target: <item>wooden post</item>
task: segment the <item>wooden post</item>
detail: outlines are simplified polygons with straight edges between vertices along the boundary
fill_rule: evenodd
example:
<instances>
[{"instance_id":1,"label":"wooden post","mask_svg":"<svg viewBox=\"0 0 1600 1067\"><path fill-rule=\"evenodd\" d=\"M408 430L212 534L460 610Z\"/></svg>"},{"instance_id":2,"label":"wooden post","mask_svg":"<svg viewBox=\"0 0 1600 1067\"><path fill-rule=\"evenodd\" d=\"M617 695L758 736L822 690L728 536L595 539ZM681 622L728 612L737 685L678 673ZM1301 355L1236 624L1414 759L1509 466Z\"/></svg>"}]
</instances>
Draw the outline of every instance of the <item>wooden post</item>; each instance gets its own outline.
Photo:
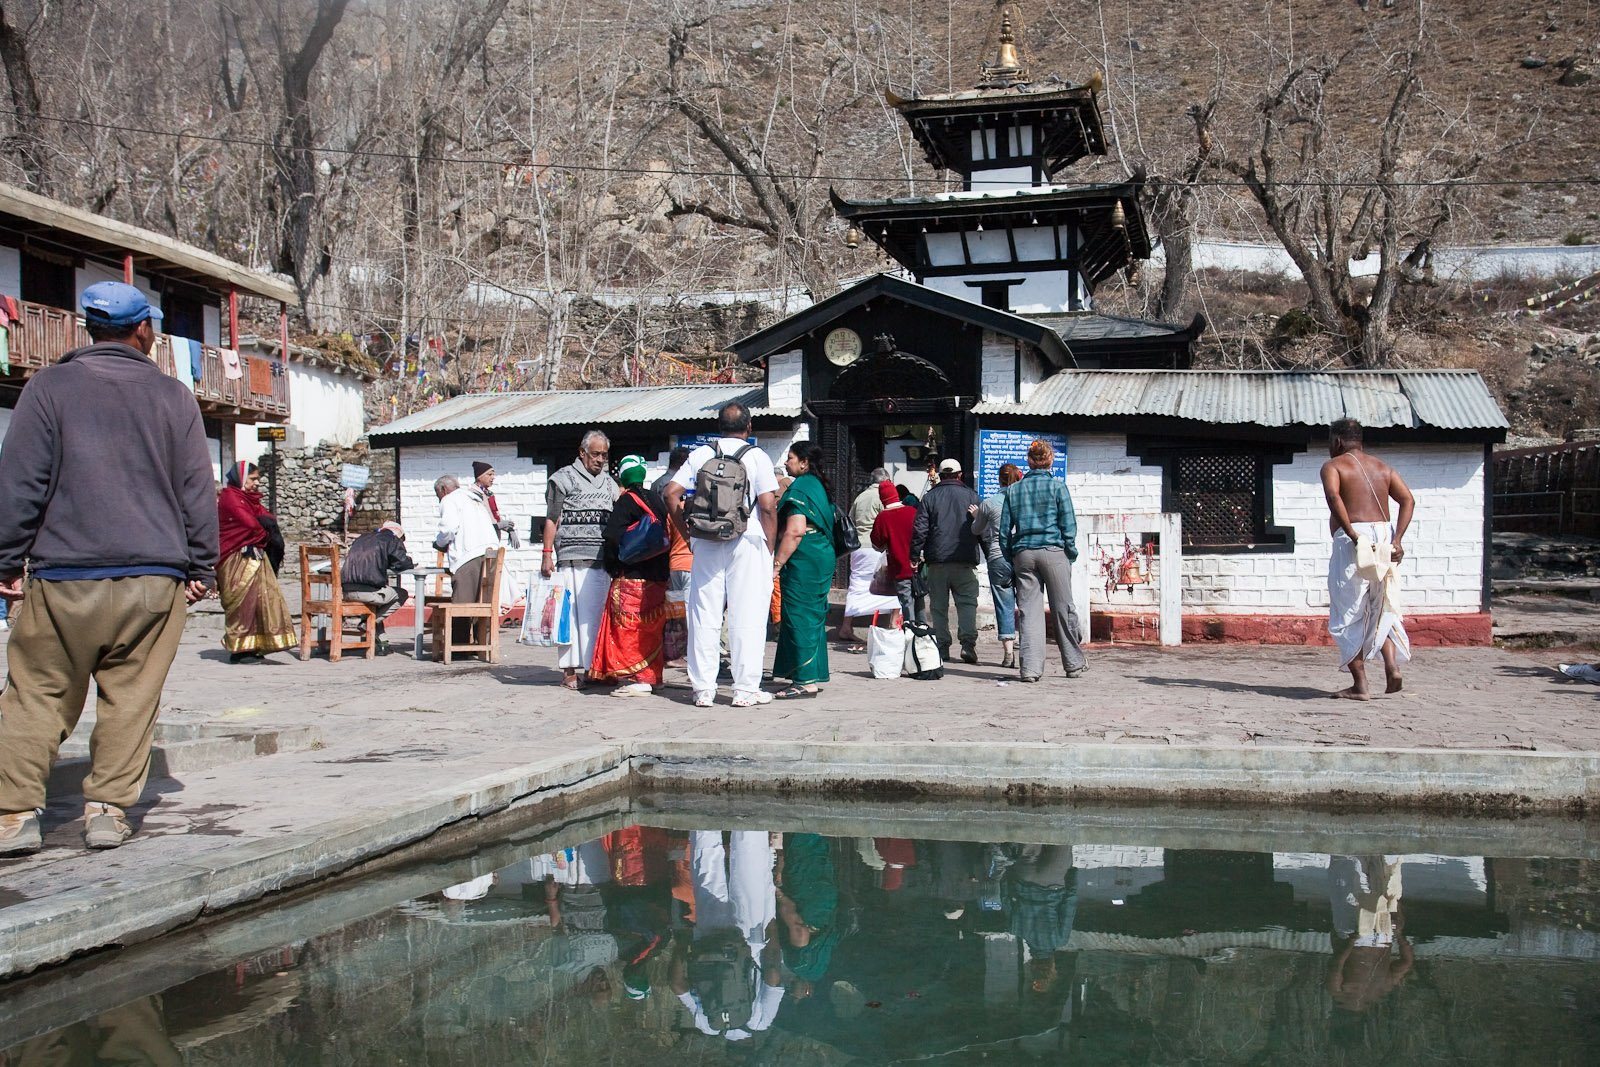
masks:
<instances>
[{"instance_id":1,"label":"wooden post","mask_svg":"<svg viewBox=\"0 0 1600 1067\"><path fill-rule=\"evenodd\" d=\"M133 258L130 252L124 255L123 264L124 283L132 285L134 280L134 273Z\"/></svg>"},{"instance_id":2,"label":"wooden post","mask_svg":"<svg viewBox=\"0 0 1600 1067\"><path fill-rule=\"evenodd\" d=\"M230 286L228 294L229 339L228 346L236 351L239 347L238 296L237 289Z\"/></svg>"}]
</instances>

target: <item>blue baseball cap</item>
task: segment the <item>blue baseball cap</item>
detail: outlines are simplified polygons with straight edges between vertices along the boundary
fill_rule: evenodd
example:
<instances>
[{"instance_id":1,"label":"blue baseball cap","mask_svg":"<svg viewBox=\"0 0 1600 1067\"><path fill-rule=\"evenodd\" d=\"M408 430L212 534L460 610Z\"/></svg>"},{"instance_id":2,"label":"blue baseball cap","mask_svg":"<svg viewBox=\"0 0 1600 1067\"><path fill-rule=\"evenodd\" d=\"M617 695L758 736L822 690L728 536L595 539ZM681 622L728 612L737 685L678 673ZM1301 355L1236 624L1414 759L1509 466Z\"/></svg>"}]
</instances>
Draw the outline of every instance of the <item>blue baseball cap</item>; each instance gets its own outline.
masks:
<instances>
[{"instance_id":1,"label":"blue baseball cap","mask_svg":"<svg viewBox=\"0 0 1600 1067\"><path fill-rule=\"evenodd\" d=\"M93 325L134 326L148 318L158 321L162 320L162 312L151 305L142 290L122 282L107 281L93 284L84 289L81 299L81 307L89 323Z\"/></svg>"}]
</instances>

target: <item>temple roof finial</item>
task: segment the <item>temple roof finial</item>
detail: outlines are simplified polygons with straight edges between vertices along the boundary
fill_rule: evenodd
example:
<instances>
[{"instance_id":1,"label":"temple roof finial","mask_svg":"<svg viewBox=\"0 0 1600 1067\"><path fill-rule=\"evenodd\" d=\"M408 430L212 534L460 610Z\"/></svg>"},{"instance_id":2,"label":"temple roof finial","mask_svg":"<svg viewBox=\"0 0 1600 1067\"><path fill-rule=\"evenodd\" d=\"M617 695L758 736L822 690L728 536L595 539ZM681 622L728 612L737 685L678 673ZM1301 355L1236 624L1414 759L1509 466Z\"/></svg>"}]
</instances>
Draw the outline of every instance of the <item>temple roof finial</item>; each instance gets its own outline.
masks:
<instances>
[{"instance_id":1,"label":"temple roof finial","mask_svg":"<svg viewBox=\"0 0 1600 1067\"><path fill-rule=\"evenodd\" d=\"M1017 40L1022 32L1022 18L1019 4L1005 0L996 3L996 36L997 46L994 60L983 62L980 67L981 77L976 87L980 89L1005 89L1026 83L1030 77L1017 46Z\"/></svg>"}]
</instances>

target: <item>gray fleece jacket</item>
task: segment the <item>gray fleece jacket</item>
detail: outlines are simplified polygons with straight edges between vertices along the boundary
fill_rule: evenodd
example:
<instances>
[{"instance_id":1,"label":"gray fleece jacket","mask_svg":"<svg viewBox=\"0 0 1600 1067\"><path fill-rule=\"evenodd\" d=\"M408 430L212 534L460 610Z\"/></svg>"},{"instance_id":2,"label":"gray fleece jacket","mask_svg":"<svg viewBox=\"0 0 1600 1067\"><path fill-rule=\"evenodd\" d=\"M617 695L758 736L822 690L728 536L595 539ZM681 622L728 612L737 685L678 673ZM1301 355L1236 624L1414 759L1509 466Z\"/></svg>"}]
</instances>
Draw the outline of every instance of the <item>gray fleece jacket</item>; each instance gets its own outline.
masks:
<instances>
[{"instance_id":1,"label":"gray fleece jacket","mask_svg":"<svg viewBox=\"0 0 1600 1067\"><path fill-rule=\"evenodd\" d=\"M195 580L212 581L219 546L215 483L201 416L193 394L131 345L108 341L76 349L33 376L21 393L0 453L0 581L15 578L29 561L33 568L155 566L175 568Z\"/></svg>"}]
</instances>

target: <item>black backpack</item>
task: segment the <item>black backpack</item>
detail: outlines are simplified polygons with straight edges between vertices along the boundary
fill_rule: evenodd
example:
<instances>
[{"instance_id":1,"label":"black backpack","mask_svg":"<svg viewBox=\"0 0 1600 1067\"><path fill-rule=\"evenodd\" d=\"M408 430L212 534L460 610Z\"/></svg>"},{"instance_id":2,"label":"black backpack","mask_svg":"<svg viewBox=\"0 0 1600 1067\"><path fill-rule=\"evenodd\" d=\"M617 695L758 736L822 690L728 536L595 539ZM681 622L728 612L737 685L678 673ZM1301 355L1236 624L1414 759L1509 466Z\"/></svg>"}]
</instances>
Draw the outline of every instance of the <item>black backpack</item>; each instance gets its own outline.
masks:
<instances>
[{"instance_id":1,"label":"black backpack","mask_svg":"<svg viewBox=\"0 0 1600 1067\"><path fill-rule=\"evenodd\" d=\"M690 536L726 542L736 540L746 532L750 511L748 471L741 460L755 446L747 443L731 456L723 455L720 441L713 446L715 454L700 467L697 473L694 494L685 506L685 525Z\"/></svg>"},{"instance_id":2,"label":"black backpack","mask_svg":"<svg viewBox=\"0 0 1600 1067\"><path fill-rule=\"evenodd\" d=\"M753 1014L757 972L748 947L737 930L724 930L692 943L687 967L689 987L697 998L710 1026L721 1032L748 1027Z\"/></svg>"}]
</instances>

